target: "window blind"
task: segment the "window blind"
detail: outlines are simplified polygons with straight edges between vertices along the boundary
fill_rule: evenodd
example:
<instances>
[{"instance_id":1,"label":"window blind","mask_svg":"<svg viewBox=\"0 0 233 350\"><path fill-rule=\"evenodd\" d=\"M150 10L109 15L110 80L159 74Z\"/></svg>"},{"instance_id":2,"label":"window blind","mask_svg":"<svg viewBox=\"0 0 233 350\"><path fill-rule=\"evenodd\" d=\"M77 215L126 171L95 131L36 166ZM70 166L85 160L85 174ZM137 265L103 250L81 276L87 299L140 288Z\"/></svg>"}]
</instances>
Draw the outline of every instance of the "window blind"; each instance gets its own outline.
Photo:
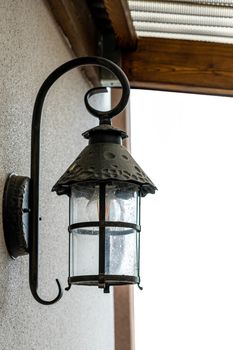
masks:
<instances>
[{"instance_id":1,"label":"window blind","mask_svg":"<svg viewBox=\"0 0 233 350\"><path fill-rule=\"evenodd\" d=\"M129 0L128 2L133 22L136 32L139 37L156 37L180 39L227 43L233 44L233 1L219 0L189 0L183 1L179 0L173 1L155 1Z\"/></svg>"}]
</instances>

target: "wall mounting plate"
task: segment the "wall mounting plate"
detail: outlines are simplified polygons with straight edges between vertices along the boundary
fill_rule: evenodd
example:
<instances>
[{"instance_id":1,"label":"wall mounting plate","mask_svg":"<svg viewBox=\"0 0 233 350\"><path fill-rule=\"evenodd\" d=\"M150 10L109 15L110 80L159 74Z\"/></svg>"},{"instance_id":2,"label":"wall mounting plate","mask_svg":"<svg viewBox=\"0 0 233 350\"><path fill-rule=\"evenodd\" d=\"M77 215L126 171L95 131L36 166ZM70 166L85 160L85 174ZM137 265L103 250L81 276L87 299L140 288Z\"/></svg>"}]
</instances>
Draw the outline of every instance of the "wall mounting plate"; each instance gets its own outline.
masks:
<instances>
[{"instance_id":1,"label":"wall mounting plate","mask_svg":"<svg viewBox=\"0 0 233 350\"><path fill-rule=\"evenodd\" d=\"M30 211L29 204L29 188L30 178L23 176L19 176L13 173L8 176L5 186L3 197L3 222L4 234L6 246L10 256L14 259L19 256L28 254L29 250L28 244L29 224L29 215Z\"/></svg>"}]
</instances>

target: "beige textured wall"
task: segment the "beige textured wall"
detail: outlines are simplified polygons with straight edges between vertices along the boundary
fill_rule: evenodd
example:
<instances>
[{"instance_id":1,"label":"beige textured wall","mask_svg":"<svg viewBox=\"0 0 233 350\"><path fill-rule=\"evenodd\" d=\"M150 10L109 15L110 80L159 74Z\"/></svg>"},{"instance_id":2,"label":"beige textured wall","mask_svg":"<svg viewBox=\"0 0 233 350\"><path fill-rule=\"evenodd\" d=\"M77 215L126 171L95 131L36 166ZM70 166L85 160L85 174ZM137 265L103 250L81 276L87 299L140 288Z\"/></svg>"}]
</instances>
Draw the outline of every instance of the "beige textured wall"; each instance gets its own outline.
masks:
<instances>
[{"instance_id":1,"label":"beige textured wall","mask_svg":"<svg viewBox=\"0 0 233 350\"><path fill-rule=\"evenodd\" d=\"M0 195L2 195L5 180L8 172L15 172L21 175L29 175L30 139L31 117L34 100L39 87L49 73L59 65L73 57L54 20L45 1L39 0L0 0L0 91L1 95L0 112ZM64 350L110 350L114 348L113 325L113 293L106 295L96 288L73 286L56 305L44 306L37 303L30 294L28 283L28 256L22 257L14 261L8 257L4 242L2 224L0 219L0 350L7 350ZM41 182L41 215L39 291L41 297L51 299L58 293L54 278L59 278L64 289L67 280L68 254L68 199L50 192L51 187L87 142L79 137L82 132L93 126L97 121L85 112L83 97L88 88L88 84L78 71L73 71L57 82L50 91L44 110L42 125Z\"/></svg>"}]
</instances>

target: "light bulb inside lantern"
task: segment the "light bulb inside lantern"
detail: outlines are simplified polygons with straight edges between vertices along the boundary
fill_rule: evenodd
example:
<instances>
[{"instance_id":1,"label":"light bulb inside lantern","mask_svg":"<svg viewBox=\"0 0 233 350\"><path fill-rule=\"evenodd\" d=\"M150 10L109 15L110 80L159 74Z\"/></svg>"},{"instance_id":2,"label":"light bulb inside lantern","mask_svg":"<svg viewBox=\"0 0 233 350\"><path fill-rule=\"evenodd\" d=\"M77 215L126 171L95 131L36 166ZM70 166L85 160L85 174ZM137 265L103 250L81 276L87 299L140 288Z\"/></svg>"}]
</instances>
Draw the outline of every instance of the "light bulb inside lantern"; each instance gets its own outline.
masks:
<instances>
[{"instance_id":1,"label":"light bulb inside lantern","mask_svg":"<svg viewBox=\"0 0 233 350\"><path fill-rule=\"evenodd\" d=\"M115 189L113 188L108 188L106 192L105 201L105 221L121 221L122 211L120 200L115 196ZM93 221L98 221L99 219L99 187L95 188L94 192L91 198L88 202L86 206L88 220Z\"/></svg>"}]
</instances>

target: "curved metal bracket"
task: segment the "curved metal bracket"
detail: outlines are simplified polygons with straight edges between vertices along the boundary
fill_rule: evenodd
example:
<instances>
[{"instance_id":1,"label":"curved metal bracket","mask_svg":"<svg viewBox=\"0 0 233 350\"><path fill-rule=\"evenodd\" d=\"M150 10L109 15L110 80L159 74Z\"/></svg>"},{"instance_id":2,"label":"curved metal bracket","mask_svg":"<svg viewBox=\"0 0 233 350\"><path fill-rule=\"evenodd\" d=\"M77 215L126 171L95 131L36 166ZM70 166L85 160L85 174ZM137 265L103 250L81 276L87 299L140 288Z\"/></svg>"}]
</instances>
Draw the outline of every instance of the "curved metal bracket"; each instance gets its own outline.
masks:
<instances>
[{"instance_id":1,"label":"curved metal bracket","mask_svg":"<svg viewBox=\"0 0 233 350\"><path fill-rule=\"evenodd\" d=\"M96 57L81 57L72 60L62 65L52 72L44 82L38 92L34 106L32 122L31 145L31 169L30 192L30 203L31 207L30 220L29 251L29 281L32 294L39 303L46 305L52 304L58 301L62 295L61 285L57 279L56 280L58 287L58 294L56 298L50 301L43 300L39 297L37 292L38 282L38 244L39 222L39 180L40 158L40 129L42 109L44 101L48 91L55 81L65 73L77 67L85 65L94 65L103 67L112 72L117 77L121 84L123 89L121 98L118 104L112 109L108 111L100 111L95 109L89 104L88 99L94 94L100 92L106 92L106 88L96 88L89 90L86 94L84 99L87 110L94 116L99 118L101 124L106 123L111 124L111 118L120 113L125 107L128 101L130 90L127 78L121 69L115 64L107 59Z\"/></svg>"}]
</instances>

